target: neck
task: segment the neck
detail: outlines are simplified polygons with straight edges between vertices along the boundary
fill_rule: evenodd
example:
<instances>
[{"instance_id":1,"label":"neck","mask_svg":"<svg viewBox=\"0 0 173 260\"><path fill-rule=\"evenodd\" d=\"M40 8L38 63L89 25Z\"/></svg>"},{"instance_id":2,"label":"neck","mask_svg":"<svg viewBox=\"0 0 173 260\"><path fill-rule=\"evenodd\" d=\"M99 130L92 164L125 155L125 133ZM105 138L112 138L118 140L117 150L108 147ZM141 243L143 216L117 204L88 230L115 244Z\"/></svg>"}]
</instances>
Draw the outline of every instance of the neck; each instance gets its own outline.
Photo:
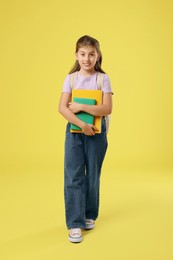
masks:
<instances>
[{"instance_id":1,"label":"neck","mask_svg":"<svg viewBox=\"0 0 173 260\"><path fill-rule=\"evenodd\" d=\"M86 76L90 76L96 73L95 69L91 70L92 71L87 71L80 69L79 72L81 75Z\"/></svg>"}]
</instances>

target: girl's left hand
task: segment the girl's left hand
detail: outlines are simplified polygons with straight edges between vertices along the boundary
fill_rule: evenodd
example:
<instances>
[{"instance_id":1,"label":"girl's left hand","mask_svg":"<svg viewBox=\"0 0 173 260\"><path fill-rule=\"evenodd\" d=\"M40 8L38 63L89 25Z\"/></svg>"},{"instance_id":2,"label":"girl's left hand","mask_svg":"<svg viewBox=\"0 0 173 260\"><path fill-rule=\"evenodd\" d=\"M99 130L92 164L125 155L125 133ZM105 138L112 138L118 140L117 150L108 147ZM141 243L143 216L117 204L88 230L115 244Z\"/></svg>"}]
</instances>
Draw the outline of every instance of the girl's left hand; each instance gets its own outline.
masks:
<instances>
[{"instance_id":1,"label":"girl's left hand","mask_svg":"<svg viewBox=\"0 0 173 260\"><path fill-rule=\"evenodd\" d=\"M76 102L70 102L69 104L68 102L68 107L73 113L77 113L81 111L81 104L80 104Z\"/></svg>"}]
</instances>

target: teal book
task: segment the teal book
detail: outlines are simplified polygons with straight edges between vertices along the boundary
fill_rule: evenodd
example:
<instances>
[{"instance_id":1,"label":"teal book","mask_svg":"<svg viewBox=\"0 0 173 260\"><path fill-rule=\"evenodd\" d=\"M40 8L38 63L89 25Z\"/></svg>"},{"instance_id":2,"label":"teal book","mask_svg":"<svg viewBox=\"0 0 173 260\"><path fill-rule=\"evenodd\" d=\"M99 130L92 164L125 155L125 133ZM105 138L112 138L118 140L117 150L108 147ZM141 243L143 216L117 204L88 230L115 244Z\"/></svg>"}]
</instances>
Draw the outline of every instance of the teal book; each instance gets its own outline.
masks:
<instances>
[{"instance_id":1,"label":"teal book","mask_svg":"<svg viewBox=\"0 0 173 260\"><path fill-rule=\"evenodd\" d=\"M81 120L88 124L94 124L94 116L88 113L82 111L78 113L76 113L76 116ZM95 99L85 98L74 97L73 100L73 101L81 104L94 105L96 104L96 100ZM81 128L73 124L71 124L71 130L81 130Z\"/></svg>"}]
</instances>

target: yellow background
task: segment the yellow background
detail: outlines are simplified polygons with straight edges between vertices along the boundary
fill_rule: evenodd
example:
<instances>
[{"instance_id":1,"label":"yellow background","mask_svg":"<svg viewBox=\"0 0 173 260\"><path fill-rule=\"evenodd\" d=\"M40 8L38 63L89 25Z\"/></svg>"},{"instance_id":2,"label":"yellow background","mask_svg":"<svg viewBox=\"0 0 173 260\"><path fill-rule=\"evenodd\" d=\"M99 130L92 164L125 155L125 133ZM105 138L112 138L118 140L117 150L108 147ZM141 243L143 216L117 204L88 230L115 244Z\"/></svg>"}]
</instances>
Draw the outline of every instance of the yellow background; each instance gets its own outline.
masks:
<instances>
[{"instance_id":1,"label":"yellow background","mask_svg":"<svg viewBox=\"0 0 173 260\"><path fill-rule=\"evenodd\" d=\"M173 74L173 2L169 0L120 0L94 1L32 0L28 1L10 0L0 0L0 75L1 98L0 105L1 123L0 134L1 160L0 191L1 201L0 225L1 259L23 259L73 259L81 257L85 259L150 260L164 260L173 259L172 245L173 241L173 171L172 157L173 151L173 116ZM95 230L85 234L83 243L78 246L68 243L64 215L63 192L63 151L65 120L57 113L57 109L63 81L74 62L75 42L84 34L91 35L100 41L103 58L103 68L110 77L114 93L113 99L114 105L109 134L109 148L103 168L100 217Z\"/></svg>"}]
</instances>

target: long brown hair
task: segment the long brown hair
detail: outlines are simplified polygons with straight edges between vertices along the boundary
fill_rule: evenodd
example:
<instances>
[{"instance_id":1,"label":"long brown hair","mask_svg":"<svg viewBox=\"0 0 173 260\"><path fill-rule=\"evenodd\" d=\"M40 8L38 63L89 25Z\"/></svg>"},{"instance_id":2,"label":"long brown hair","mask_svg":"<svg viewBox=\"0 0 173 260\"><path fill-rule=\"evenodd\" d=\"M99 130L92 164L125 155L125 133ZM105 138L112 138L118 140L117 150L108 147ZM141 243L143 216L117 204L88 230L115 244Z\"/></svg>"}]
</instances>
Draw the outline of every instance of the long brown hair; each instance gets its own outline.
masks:
<instances>
[{"instance_id":1,"label":"long brown hair","mask_svg":"<svg viewBox=\"0 0 173 260\"><path fill-rule=\"evenodd\" d=\"M78 39L78 40L76 44L76 53L78 52L79 48L80 48L84 46L90 46L94 47L99 55L100 58L99 59L96 63L94 68L96 72L97 71L100 72L105 74L106 73L102 70L101 66L102 62L102 54L100 50L100 45L98 41L94 38L87 35L85 35ZM72 73L80 70L80 66L78 61L76 60L75 64L74 65L70 71L69 74L71 74Z\"/></svg>"}]
</instances>

